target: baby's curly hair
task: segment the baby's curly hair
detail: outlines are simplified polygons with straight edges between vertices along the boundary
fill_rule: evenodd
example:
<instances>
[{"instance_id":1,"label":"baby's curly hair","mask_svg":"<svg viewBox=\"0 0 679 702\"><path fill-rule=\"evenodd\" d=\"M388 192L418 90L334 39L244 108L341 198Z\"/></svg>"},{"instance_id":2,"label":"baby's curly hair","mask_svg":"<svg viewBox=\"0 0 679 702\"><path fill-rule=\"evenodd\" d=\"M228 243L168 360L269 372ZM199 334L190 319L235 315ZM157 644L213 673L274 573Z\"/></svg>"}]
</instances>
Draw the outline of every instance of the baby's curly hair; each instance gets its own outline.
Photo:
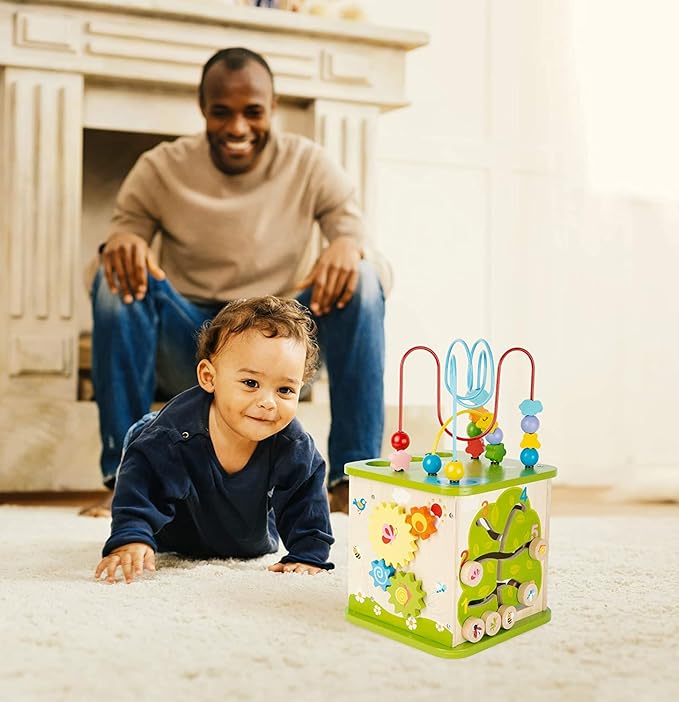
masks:
<instances>
[{"instance_id":1,"label":"baby's curly hair","mask_svg":"<svg viewBox=\"0 0 679 702\"><path fill-rule=\"evenodd\" d=\"M258 331L268 338L279 337L292 338L302 343L306 348L306 355L303 382L307 382L313 377L319 366L319 348L316 342L317 327L308 310L296 300L279 298L274 296L264 296L237 300L227 304L212 320L205 323L199 331L196 357L198 362L203 359L212 360L224 347L229 339L250 330Z\"/></svg>"}]
</instances>

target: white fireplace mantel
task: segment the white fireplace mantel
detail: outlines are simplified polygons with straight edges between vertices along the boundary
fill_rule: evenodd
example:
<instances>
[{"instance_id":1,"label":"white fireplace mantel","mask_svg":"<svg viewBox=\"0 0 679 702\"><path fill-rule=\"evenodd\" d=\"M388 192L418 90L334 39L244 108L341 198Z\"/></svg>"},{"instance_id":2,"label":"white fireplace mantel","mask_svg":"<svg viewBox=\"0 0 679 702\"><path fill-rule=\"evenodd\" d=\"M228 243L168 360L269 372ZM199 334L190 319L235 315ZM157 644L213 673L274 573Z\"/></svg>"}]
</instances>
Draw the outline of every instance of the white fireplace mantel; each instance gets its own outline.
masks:
<instances>
[{"instance_id":1,"label":"white fireplace mantel","mask_svg":"<svg viewBox=\"0 0 679 702\"><path fill-rule=\"evenodd\" d=\"M97 488L98 446L96 408L92 402L77 402L78 305L85 294L82 283L83 135L85 128L164 134L191 133L203 127L196 105L196 88L204 61L218 49L228 46L245 46L263 54L273 68L284 128L300 131L323 144L356 181L368 221L372 218L375 182L374 151L378 114L407 104L404 89L405 53L428 42L424 33L301 15L275 10L239 7L217 0L126 0L0 1L0 301L0 421L11 430L0 435L0 491Z\"/></svg>"},{"instance_id":2,"label":"white fireplace mantel","mask_svg":"<svg viewBox=\"0 0 679 702\"><path fill-rule=\"evenodd\" d=\"M205 57L225 46L243 45L263 54L271 64L280 94L306 99L343 99L362 104L376 105L383 110L404 105L403 78L405 52L427 42L423 33L320 18L282 11L234 6L214 0L172 0L160 2L125 0L110 2L99 0L70 0L62 2L0 2L0 65L77 73L87 80L124 81L130 84L194 88Z\"/></svg>"}]
</instances>

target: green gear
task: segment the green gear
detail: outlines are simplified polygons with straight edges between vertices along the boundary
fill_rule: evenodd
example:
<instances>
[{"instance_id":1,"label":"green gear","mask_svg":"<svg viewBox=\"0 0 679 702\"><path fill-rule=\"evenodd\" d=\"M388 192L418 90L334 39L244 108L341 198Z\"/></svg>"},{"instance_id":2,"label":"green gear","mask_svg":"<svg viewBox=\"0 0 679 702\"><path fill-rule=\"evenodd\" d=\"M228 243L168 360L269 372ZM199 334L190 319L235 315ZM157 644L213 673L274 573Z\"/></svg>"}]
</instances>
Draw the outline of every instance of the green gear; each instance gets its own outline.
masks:
<instances>
[{"instance_id":1,"label":"green gear","mask_svg":"<svg viewBox=\"0 0 679 702\"><path fill-rule=\"evenodd\" d=\"M424 601L426 594L422 588L422 581L416 579L414 573L399 571L392 578L391 585L386 589L389 594L389 600L394 606L395 611L406 617L410 616L417 617L424 606Z\"/></svg>"}]
</instances>

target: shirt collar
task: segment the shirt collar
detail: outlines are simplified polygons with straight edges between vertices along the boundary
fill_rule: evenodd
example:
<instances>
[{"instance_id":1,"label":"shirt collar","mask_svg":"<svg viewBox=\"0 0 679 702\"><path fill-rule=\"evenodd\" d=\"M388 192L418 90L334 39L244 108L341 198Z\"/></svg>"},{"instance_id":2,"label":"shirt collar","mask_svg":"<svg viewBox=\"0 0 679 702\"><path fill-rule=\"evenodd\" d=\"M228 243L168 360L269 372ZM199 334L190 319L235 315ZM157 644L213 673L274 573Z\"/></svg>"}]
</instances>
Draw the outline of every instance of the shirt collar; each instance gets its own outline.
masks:
<instances>
[{"instance_id":1,"label":"shirt collar","mask_svg":"<svg viewBox=\"0 0 679 702\"><path fill-rule=\"evenodd\" d=\"M205 436L209 436L209 412L213 397L213 395L203 390L200 386L196 386L182 393L184 398L182 411L174 423L176 428L183 438L188 438L199 433ZM183 435L188 433L188 437Z\"/></svg>"}]
</instances>

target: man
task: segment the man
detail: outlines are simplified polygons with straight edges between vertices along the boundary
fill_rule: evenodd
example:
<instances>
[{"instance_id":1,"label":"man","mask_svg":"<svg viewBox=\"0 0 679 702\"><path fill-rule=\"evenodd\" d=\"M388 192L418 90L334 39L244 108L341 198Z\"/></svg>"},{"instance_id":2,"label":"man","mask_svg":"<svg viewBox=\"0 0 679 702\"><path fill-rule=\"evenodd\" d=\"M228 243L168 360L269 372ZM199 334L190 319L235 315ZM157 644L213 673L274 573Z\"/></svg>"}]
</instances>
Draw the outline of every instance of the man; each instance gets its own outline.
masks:
<instances>
[{"instance_id":1,"label":"man","mask_svg":"<svg viewBox=\"0 0 679 702\"><path fill-rule=\"evenodd\" d=\"M348 491L343 469L345 462L379 455L383 428L384 294L374 266L368 260L362 221L351 182L318 145L300 136L275 132L270 125L275 103L272 72L263 57L244 48L220 50L204 65L198 98L206 126L205 133L162 144L142 155L125 180L118 195L109 235L100 248L102 263L93 283L93 383L99 411L102 444L101 465L105 485L112 489L127 428L148 411L158 389L167 398L195 384L195 339L197 330L229 300L269 294L296 297L311 310L319 329L319 345L328 371L332 419L329 441L328 495L332 510L348 511ZM308 256L315 221L328 244L313 265ZM149 246L156 233L162 238L159 264ZM83 511L84 515L108 514L107 504Z\"/></svg>"}]
</instances>

